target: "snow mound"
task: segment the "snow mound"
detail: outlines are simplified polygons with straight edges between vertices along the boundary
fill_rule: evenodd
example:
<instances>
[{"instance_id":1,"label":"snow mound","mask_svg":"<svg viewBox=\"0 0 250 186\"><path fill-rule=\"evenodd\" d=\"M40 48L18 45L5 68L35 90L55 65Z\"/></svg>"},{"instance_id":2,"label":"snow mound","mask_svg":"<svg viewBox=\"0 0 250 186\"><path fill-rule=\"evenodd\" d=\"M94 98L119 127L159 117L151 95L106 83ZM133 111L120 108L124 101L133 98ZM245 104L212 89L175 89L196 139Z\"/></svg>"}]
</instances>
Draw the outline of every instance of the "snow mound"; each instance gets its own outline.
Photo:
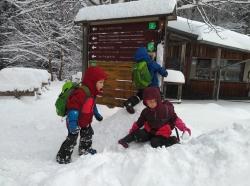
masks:
<instances>
[{"instance_id":1,"label":"snow mound","mask_svg":"<svg viewBox=\"0 0 250 186\"><path fill-rule=\"evenodd\" d=\"M68 166L64 166L51 177L44 182L44 185L55 186L71 185L72 186L83 184L87 186L89 185L101 186L105 185L112 186L118 186L127 185L136 186L140 185L149 186L155 185L160 186L174 186L185 185L200 186L202 182L202 186L221 185L231 186L236 185L244 180L245 186L247 186L250 180L248 174L250 170L249 161L250 163L250 134L250 126L243 124L234 124L221 130L215 130L193 139L188 143L179 145L175 145L169 148L161 148L153 149L146 143L135 148L123 149L118 147L104 151L94 156L83 156L79 158L74 162ZM112 126L110 126L110 133L112 133ZM103 140L107 134L103 133Z\"/></svg>"},{"instance_id":2,"label":"snow mound","mask_svg":"<svg viewBox=\"0 0 250 186\"><path fill-rule=\"evenodd\" d=\"M11 91L18 90L23 91L27 90L32 91L35 89L39 89L43 83L49 83L50 79L50 77L49 73L45 70L29 68L14 67L12 68L5 68L0 71L0 91Z\"/></svg>"}]
</instances>

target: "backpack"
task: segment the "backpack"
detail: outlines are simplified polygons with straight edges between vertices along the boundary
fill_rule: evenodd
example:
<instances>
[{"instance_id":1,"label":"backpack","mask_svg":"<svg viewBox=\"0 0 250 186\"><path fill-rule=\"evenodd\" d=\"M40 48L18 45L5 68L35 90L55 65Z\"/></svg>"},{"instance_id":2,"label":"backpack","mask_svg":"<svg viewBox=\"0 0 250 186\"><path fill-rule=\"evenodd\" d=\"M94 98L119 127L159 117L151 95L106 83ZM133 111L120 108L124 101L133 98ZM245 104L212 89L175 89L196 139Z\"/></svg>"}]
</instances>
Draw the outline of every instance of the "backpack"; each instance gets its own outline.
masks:
<instances>
[{"instance_id":1,"label":"backpack","mask_svg":"<svg viewBox=\"0 0 250 186\"><path fill-rule=\"evenodd\" d=\"M88 88L84 85L80 85L80 83L75 83L71 81L68 81L63 85L62 90L62 91L56 100L55 104L56 110L57 115L60 116L64 117L65 116L67 112L66 111L66 107L68 98L75 89L80 88L84 90L86 94L87 97L90 97L90 92Z\"/></svg>"},{"instance_id":2,"label":"backpack","mask_svg":"<svg viewBox=\"0 0 250 186\"><path fill-rule=\"evenodd\" d=\"M145 61L141 61L143 62L136 63L133 65L132 74L132 80L134 83L137 89L143 89L149 86L151 83L152 78L147 66L147 62Z\"/></svg>"}]
</instances>

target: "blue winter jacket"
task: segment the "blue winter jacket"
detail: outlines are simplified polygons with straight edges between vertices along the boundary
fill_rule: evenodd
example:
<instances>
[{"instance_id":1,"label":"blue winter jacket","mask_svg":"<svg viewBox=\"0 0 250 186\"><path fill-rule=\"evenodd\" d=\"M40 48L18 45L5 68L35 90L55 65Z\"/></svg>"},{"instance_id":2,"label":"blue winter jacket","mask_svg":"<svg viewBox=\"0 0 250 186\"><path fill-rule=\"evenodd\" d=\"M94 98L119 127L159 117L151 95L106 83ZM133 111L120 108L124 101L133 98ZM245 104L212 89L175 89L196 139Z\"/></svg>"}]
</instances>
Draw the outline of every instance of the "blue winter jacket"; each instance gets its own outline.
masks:
<instances>
[{"instance_id":1,"label":"blue winter jacket","mask_svg":"<svg viewBox=\"0 0 250 186\"><path fill-rule=\"evenodd\" d=\"M166 77L168 74L167 70L159 65L156 61L152 60L150 56L149 56L146 48L145 47L142 47L138 48L135 54L134 58L137 63L141 62L142 61L146 61L147 63L148 68L150 73L152 77L152 81L150 85L149 84L150 88L152 86L159 87L159 82L157 74L158 73L164 77Z\"/></svg>"}]
</instances>

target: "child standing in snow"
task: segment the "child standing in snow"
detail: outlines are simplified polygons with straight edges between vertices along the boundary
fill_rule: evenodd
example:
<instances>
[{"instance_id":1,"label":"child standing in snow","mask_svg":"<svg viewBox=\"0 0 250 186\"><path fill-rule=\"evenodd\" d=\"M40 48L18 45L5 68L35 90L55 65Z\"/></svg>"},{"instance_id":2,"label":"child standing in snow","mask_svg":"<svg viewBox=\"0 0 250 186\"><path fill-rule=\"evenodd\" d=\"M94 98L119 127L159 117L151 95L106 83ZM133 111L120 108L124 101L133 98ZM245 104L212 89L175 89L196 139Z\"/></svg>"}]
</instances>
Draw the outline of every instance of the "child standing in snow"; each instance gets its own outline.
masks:
<instances>
[{"instance_id":1,"label":"child standing in snow","mask_svg":"<svg viewBox=\"0 0 250 186\"><path fill-rule=\"evenodd\" d=\"M66 123L68 131L68 135L66 139L62 144L58 153L57 154L56 159L58 163L62 164L71 163L71 155L77 140L79 131L80 131L79 151L79 155L88 154L88 153L93 154L97 153L95 149L91 148L92 144L92 136L94 132L91 126L93 115L97 116L99 114L95 105L95 97L101 92L104 85L104 81L107 77L107 75L101 68L97 67L89 67L86 71L82 83L88 90L90 96L87 96L87 91L82 89L83 88L78 88L72 92L68 99L67 104L67 114Z\"/></svg>"},{"instance_id":2,"label":"child standing in snow","mask_svg":"<svg viewBox=\"0 0 250 186\"><path fill-rule=\"evenodd\" d=\"M140 142L150 141L151 146L154 148L165 146L167 147L172 145L178 143L178 139L174 136L171 136L173 126L176 126L179 130L183 132L188 132L191 136L191 131L184 123L176 114L173 106L170 102L166 101L162 102L159 89L156 87L149 87L144 90L143 97L143 103L147 106L143 110L138 120L133 124L131 129L129 130L129 134L117 142L125 148L128 148L128 143L133 141ZM142 128L144 129L139 129Z\"/></svg>"},{"instance_id":3,"label":"child standing in snow","mask_svg":"<svg viewBox=\"0 0 250 186\"><path fill-rule=\"evenodd\" d=\"M164 77L166 77L168 74L166 69L162 67L155 61L154 60L155 56L155 52L148 52L146 48L145 47L142 47L138 48L135 54L134 58L137 64L138 63L145 61L147 64L148 69L152 78L151 83L149 86L150 87L159 87L159 85L158 74L159 74ZM133 96L126 100L123 105L124 105L128 113L129 112L131 114L135 113L135 111L133 107L139 103L143 96L143 90L145 89L138 89L137 94L136 96Z\"/></svg>"}]
</instances>

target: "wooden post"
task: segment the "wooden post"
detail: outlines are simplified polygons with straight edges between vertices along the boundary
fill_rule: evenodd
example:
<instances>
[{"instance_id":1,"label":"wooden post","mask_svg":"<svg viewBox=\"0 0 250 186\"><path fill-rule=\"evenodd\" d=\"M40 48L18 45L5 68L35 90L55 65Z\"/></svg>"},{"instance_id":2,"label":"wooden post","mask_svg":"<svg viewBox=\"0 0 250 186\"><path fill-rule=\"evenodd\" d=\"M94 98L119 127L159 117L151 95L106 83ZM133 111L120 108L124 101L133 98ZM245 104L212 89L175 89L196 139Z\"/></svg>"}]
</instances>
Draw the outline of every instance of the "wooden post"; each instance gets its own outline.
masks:
<instances>
[{"instance_id":1,"label":"wooden post","mask_svg":"<svg viewBox=\"0 0 250 186\"><path fill-rule=\"evenodd\" d=\"M221 71L220 67L221 53L221 48L218 48L217 51L216 65L215 74L214 80L213 93L213 98L214 100L218 100L219 95L220 81L220 75Z\"/></svg>"},{"instance_id":2,"label":"wooden post","mask_svg":"<svg viewBox=\"0 0 250 186\"><path fill-rule=\"evenodd\" d=\"M82 40L82 44L83 42L82 47L82 72L83 74L88 67L88 36L89 24L83 24L82 27L82 33L83 31Z\"/></svg>"},{"instance_id":3,"label":"wooden post","mask_svg":"<svg viewBox=\"0 0 250 186\"><path fill-rule=\"evenodd\" d=\"M185 43L183 44L182 45L181 50L180 65L180 71L182 71L184 75L185 60L186 52L186 43Z\"/></svg>"},{"instance_id":4,"label":"wooden post","mask_svg":"<svg viewBox=\"0 0 250 186\"><path fill-rule=\"evenodd\" d=\"M178 84L178 90L177 99L179 103L181 102L182 94L182 84Z\"/></svg>"},{"instance_id":5,"label":"wooden post","mask_svg":"<svg viewBox=\"0 0 250 186\"><path fill-rule=\"evenodd\" d=\"M167 31L168 23L168 17L166 17L165 20L164 36L164 43L163 58L163 67L166 67L167 59L167 54L169 42L169 35ZM160 86L161 91L163 91L163 96L165 100L166 92L166 86L168 86L163 84L165 84L164 82L164 78L162 78L161 88Z\"/></svg>"}]
</instances>

